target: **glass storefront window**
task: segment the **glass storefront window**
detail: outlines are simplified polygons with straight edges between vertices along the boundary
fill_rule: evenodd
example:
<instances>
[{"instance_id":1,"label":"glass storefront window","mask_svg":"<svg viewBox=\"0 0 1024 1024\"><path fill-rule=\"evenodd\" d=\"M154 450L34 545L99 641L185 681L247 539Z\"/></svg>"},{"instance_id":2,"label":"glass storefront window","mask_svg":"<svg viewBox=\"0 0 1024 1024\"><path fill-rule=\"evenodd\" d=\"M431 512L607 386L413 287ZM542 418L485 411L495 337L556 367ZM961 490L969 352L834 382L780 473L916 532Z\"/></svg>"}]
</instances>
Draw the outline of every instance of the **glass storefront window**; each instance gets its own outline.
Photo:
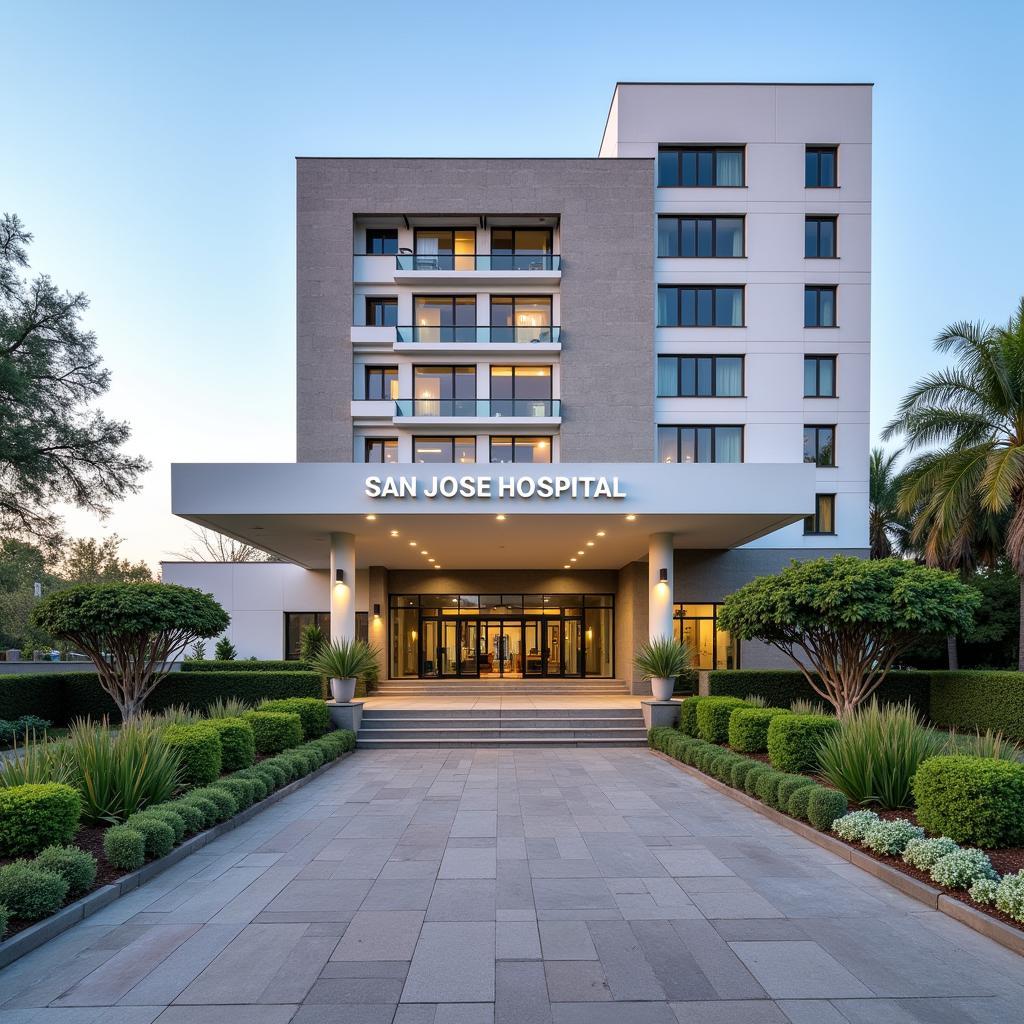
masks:
<instances>
[{"instance_id":1,"label":"glass storefront window","mask_svg":"<svg viewBox=\"0 0 1024 1024\"><path fill-rule=\"evenodd\" d=\"M739 669L739 644L725 631L717 628L717 604L713 603L675 605L674 622L675 639L684 641L693 651L692 669Z\"/></svg>"}]
</instances>

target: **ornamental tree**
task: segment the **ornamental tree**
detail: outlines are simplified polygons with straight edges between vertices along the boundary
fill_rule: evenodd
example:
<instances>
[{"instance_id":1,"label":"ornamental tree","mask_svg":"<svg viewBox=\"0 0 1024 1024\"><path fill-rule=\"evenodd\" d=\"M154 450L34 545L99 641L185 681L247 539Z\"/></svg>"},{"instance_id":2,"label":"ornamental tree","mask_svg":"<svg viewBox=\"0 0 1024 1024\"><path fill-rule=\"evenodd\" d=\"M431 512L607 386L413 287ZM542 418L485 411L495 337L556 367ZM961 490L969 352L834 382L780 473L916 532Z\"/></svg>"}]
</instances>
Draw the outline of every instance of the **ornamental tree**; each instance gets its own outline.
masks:
<instances>
[{"instance_id":1,"label":"ornamental tree","mask_svg":"<svg viewBox=\"0 0 1024 1024\"><path fill-rule=\"evenodd\" d=\"M55 637L69 641L93 659L103 690L111 696L125 722L139 716L146 701L190 643L220 634L229 626L229 616L211 594L172 584L115 582L98 584L82 584L50 594L39 602L33 613L33 623Z\"/></svg>"},{"instance_id":2,"label":"ornamental tree","mask_svg":"<svg viewBox=\"0 0 1024 1024\"><path fill-rule=\"evenodd\" d=\"M895 558L868 560L839 555L805 562L796 561L776 575L758 577L729 596L719 610L718 625L738 639L758 640L783 652L796 664L811 688L842 716L857 707L877 689L896 660L924 637L962 633L970 627L981 596L955 574Z\"/></svg>"}]
</instances>

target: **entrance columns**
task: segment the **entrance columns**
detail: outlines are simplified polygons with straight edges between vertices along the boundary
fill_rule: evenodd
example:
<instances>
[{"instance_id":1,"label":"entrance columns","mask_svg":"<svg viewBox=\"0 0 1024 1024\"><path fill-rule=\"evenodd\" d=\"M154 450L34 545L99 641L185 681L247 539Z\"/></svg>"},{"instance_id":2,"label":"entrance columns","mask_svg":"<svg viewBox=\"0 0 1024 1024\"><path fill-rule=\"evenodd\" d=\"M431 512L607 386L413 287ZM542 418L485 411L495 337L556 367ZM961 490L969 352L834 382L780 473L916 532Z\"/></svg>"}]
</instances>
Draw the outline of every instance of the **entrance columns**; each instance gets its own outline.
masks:
<instances>
[{"instance_id":1,"label":"entrance columns","mask_svg":"<svg viewBox=\"0 0 1024 1024\"><path fill-rule=\"evenodd\" d=\"M657 533L649 535L648 588L649 593L648 606L648 638L653 640L659 637L673 637L674 600L674 535L670 533Z\"/></svg>"},{"instance_id":2,"label":"entrance columns","mask_svg":"<svg viewBox=\"0 0 1024 1024\"><path fill-rule=\"evenodd\" d=\"M353 640L355 636L355 594L356 580L355 557L355 542L353 533L330 533L331 552L330 557L330 641L335 642L344 639Z\"/></svg>"}]
</instances>

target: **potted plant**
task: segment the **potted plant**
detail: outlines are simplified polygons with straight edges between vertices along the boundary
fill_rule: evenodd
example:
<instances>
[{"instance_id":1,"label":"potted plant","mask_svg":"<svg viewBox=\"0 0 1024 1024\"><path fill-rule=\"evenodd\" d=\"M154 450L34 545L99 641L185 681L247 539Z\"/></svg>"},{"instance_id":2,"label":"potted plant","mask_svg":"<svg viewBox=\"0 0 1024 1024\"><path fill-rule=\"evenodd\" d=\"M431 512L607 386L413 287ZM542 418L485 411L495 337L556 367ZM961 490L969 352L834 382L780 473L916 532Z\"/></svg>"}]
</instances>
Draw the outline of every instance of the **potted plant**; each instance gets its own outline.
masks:
<instances>
[{"instance_id":1,"label":"potted plant","mask_svg":"<svg viewBox=\"0 0 1024 1024\"><path fill-rule=\"evenodd\" d=\"M670 700L673 692L676 678L690 666L692 659L692 652L688 646L668 636L661 636L645 642L639 647L634 658L634 664L644 679L650 679L654 699L660 701Z\"/></svg>"},{"instance_id":2,"label":"potted plant","mask_svg":"<svg viewBox=\"0 0 1024 1024\"><path fill-rule=\"evenodd\" d=\"M358 678L376 668L377 650L365 641L343 639L323 645L311 661L313 669L330 678L330 686L333 699L339 703L348 703L353 700Z\"/></svg>"}]
</instances>

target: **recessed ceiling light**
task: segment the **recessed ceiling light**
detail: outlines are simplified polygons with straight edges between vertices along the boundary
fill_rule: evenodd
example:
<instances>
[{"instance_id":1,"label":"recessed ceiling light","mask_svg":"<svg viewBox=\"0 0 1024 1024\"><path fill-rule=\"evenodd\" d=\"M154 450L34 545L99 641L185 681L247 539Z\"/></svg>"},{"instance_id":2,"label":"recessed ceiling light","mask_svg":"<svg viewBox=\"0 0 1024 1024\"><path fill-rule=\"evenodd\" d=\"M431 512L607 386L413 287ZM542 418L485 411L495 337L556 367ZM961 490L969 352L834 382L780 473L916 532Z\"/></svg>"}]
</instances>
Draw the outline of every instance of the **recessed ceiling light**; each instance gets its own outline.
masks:
<instances>
[{"instance_id":1,"label":"recessed ceiling light","mask_svg":"<svg viewBox=\"0 0 1024 1024\"><path fill-rule=\"evenodd\" d=\"M570 557L570 562L575 562L578 560L574 557Z\"/></svg>"},{"instance_id":2,"label":"recessed ceiling light","mask_svg":"<svg viewBox=\"0 0 1024 1024\"><path fill-rule=\"evenodd\" d=\"M499 514L495 517L497 521L505 521L506 519L506 515L504 514Z\"/></svg>"},{"instance_id":3,"label":"recessed ceiling light","mask_svg":"<svg viewBox=\"0 0 1024 1024\"><path fill-rule=\"evenodd\" d=\"M374 521L378 518L377 517L376 515L371 513L372 514L367 514L366 517L365 517L367 521Z\"/></svg>"},{"instance_id":4,"label":"recessed ceiling light","mask_svg":"<svg viewBox=\"0 0 1024 1024\"><path fill-rule=\"evenodd\" d=\"M421 555L425 555L424 556L428 555L428 551L426 550L421 550Z\"/></svg>"},{"instance_id":5,"label":"recessed ceiling light","mask_svg":"<svg viewBox=\"0 0 1024 1024\"><path fill-rule=\"evenodd\" d=\"M435 569L439 569L442 567L438 564L434 564L433 568L434 567Z\"/></svg>"},{"instance_id":6,"label":"recessed ceiling light","mask_svg":"<svg viewBox=\"0 0 1024 1024\"><path fill-rule=\"evenodd\" d=\"M606 531L602 530L599 530L596 535L599 537L603 537L606 535Z\"/></svg>"},{"instance_id":7,"label":"recessed ceiling light","mask_svg":"<svg viewBox=\"0 0 1024 1024\"><path fill-rule=\"evenodd\" d=\"M393 529L389 532L392 537L396 537L399 536L399 531L395 529Z\"/></svg>"},{"instance_id":8,"label":"recessed ceiling light","mask_svg":"<svg viewBox=\"0 0 1024 1024\"><path fill-rule=\"evenodd\" d=\"M568 569L572 567L568 563L563 566L564 569Z\"/></svg>"},{"instance_id":9,"label":"recessed ceiling light","mask_svg":"<svg viewBox=\"0 0 1024 1024\"><path fill-rule=\"evenodd\" d=\"M587 547L591 547L595 546L595 542L593 541L588 541L587 543Z\"/></svg>"},{"instance_id":10,"label":"recessed ceiling light","mask_svg":"<svg viewBox=\"0 0 1024 1024\"><path fill-rule=\"evenodd\" d=\"M629 514L625 517L626 521L630 521L631 522L636 520L636 515L634 514Z\"/></svg>"},{"instance_id":11,"label":"recessed ceiling light","mask_svg":"<svg viewBox=\"0 0 1024 1024\"><path fill-rule=\"evenodd\" d=\"M409 541L409 546L417 547L417 542L413 540Z\"/></svg>"},{"instance_id":12,"label":"recessed ceiling light","mask_svg":"<svg viewBox=\"0 0 1024 1024\"><path fill-rule=\"evenodd\" d=\"M579 555L584 555L585 553L586 552L582 549L581 549L577 551L578 556Z\"/></svg>"}]
</instances>

